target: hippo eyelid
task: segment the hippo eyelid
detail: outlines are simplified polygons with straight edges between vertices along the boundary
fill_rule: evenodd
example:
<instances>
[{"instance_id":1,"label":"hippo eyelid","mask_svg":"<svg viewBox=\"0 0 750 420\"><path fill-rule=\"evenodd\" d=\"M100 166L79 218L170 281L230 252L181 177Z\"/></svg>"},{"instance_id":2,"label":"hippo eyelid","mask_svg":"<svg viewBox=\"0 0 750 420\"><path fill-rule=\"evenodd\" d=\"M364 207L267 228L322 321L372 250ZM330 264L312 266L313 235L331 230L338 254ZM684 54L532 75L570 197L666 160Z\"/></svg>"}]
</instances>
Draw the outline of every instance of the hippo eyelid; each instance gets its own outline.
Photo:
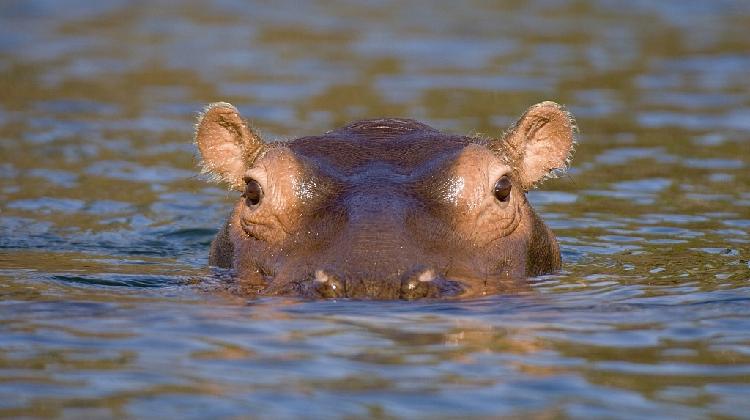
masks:
<instances>
[{"instance_id":1,"label":"hippo eyelid","mask_svg":"<svg viewBox=\"0 0 750 420\"><path fill-rule=\"evenodd\" d=\"M247 176L242 179L245 181L246 185L245 189L242 195L248 207L253 207L258 206L261 202L264 194L261 186L259 182L255 179L251 177Z\"/></svg>"},{"instance_id":2,"label":"hippo eyelid","mask_svg":"<svg viewBox=\"0 0 750 420\"><path fill-rule=\"evenodd\" d=\"M498 202L506 203L510 200L512 187L513 186L508 175L504 175L499 179L497 180L493 188L493 193Z\"/></svg>"}]
</instances>

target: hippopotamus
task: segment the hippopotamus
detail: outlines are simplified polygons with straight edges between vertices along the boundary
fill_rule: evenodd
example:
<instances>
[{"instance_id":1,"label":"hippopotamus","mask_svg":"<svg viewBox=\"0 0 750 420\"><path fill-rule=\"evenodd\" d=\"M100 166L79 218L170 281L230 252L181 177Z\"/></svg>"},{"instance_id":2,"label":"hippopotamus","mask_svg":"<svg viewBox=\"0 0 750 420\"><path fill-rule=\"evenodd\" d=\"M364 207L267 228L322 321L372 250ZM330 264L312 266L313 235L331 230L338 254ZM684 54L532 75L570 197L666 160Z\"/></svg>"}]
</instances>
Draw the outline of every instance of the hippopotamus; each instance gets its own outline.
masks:
<instances>
[{"instance_id":1,"label":"hippopotamus","mask_svg":"<svg viewBox=\"0 0 750 420\"><path fill-rule=\"evenodd\" d=\"M210 265L231 270L234 279L246 293L323 298L392 299L444 298L508 292L527 282L529 277L555 272L562 266L557 238L530 206L526 193L547 178L559 175L567 168L574 147L576 127L573 117L563 106L548 101L532 106L499 137L447 134L413 119L387 118L360 120L320 135L307 136L287 141L265 141L232 104L221 102L208 105L200 115L194 134L203 174L241 194L227 220L213 240L208 259Z\"/></svg>"}]
</instances>

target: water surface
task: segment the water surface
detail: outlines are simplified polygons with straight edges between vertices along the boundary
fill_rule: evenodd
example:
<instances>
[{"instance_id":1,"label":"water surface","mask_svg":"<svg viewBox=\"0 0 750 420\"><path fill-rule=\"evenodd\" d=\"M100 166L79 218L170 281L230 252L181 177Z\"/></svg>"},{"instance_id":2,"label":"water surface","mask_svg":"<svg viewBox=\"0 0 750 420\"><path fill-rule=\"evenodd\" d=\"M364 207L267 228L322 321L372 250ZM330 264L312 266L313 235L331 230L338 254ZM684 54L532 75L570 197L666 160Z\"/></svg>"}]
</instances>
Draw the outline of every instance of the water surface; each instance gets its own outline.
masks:
<instances>
[{"instance_id":1,"label":"water surface","mask_svg":"<svg viewBox=\"0 0 750 420\"><path fill-rule=\"evenodd\" d=\"M420 417L507 416L618 418L653 416L686 417L745 417L750 409L750 166L750 5L743 1L534 1L408 2L375 1L169 2L11 0L0 4L0 416L127 417ZM213 100L231 101L271 140L323 132L362 117L409 116L454 133L480 132L496 136L531 104L549 99L569 105L582 130L571 173L530 194L530 200L561 239L564 272L532 280L529 293L450 302L367 302L245 298L222 293L228 280L206 269L208 245L237 196L198 178L191 136L196 112Z\"/></svg>"}]
</instances>

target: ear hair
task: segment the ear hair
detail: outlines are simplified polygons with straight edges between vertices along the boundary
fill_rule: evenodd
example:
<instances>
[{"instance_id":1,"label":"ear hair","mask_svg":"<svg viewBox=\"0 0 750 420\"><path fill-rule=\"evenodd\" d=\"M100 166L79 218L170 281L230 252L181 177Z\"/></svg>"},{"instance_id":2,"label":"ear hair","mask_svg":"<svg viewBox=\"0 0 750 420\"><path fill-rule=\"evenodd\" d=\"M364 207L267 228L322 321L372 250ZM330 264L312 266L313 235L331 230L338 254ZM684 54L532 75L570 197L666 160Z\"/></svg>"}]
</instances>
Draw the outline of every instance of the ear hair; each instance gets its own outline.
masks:
<instances>
[{"instance_id":1,"label":"ear hair","mask_svg":"<svg viewBox=\"0 0 750 420\"><path fill-rule=\"evenodd\" d=\"M226 183L233 189L241 190L243 185L242 177L245 172L265 149L265 145L260 136L249 127L246 121L242 119L237 109L229 103L217 102L207 105L199 115L195 128L194 140L201 157L200 161L201 173L208 175L212 181Z\"/></svg>"},{"instance_id":2,"label":"ear hair","mask_svg":"<svg viewBox=\"0 0 750 420\"><path fill-rule=\"evenodd\" d=\"M491 141L489 147L499 153L514 170L524 189L528 190L537 186L546 179L558 177L567 170L575 148L576 140L575 135L578 131L575 119L563 106L551 101L545 101L529 108L517 122L504 132L500 140Z\"/></svg>"}]
</instances>

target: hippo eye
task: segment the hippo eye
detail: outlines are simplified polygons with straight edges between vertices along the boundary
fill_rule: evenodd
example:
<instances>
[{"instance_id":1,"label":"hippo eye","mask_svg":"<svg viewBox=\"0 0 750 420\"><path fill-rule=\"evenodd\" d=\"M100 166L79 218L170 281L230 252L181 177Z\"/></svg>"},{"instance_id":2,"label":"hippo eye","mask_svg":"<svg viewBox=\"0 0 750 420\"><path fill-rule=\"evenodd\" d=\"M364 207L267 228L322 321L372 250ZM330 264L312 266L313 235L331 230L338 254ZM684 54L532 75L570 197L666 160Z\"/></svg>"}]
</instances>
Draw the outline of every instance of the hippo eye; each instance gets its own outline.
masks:
<instances>
[{"instance_id":1,"label":"hippo eye","mask_svg":"<svg viewBox=\"0 0 750 420\"><path fill-rule=\"evenodd\" d=\"M242 195L245 199L247 205L251 207L259 204L263 196L263 192L261 187L257 180L249 177L245 177L246 186L245 190Z\"/></svg>"},{"instance_id":2,"label":"hippo eye","mask_svg":"<svg viewBox=\"0 0 750 420\"><path fill-rule=\"evenodd\" d=\"M496 183L494 187L494 194L496 199L501 202L506 202L509 200L512 187L512 184L507 174L499 179Z\"/></svg>"}]
</instances>

